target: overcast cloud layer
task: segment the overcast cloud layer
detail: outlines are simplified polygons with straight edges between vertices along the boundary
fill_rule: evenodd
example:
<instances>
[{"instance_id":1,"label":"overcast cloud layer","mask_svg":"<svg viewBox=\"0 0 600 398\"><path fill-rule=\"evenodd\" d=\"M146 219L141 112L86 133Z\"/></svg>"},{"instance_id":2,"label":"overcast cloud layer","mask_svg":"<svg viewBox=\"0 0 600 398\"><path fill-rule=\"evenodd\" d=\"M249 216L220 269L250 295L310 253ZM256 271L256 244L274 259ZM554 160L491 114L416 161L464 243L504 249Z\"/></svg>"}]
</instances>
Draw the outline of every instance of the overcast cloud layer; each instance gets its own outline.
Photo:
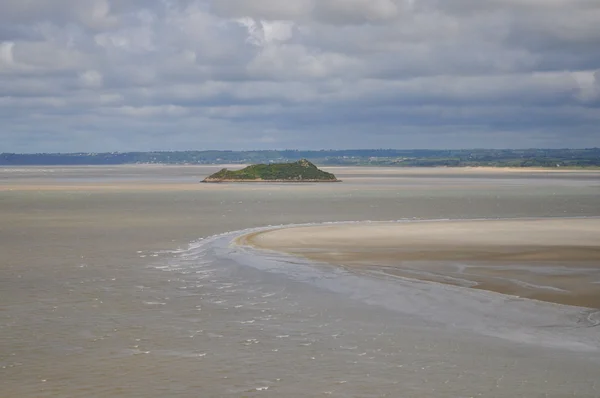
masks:
<instances>
[{"instance_id":1,"label":"overcast cloud layer","mask_svg":"<svg viewBox=\"0 0 600 398\"><path fill-rule=\"evenodd\" d=\"M600 0L109 0L1 0L0 9L0 152L293 148L364 148L583 147L600 146Z\"/></svg>"}]
</instances>

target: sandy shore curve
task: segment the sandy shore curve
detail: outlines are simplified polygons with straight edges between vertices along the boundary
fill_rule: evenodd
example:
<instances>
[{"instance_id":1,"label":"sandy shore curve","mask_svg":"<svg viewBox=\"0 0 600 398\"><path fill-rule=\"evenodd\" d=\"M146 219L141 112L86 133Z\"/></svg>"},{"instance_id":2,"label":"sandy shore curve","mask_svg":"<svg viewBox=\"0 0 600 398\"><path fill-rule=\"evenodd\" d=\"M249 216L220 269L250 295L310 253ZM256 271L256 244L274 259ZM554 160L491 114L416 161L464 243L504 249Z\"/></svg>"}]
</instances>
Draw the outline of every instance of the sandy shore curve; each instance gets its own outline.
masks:
<instances>
[{"instance_id":1,"label":"sandy shore curve","mask_svg":"<svg viewBox=\"0 0 600 398\"><path fill-rule=\"evenodd\" d=\"M324 262L355 269L383 272L390 275L481 289L528 298L576 306L600 308L600 218L548 218L550 219L476 220L400 222L371 222L340 224L330 224L284 228L253 233L238 238L237 243L304 257L317 262Z\"/></svg>"}]
</instances>

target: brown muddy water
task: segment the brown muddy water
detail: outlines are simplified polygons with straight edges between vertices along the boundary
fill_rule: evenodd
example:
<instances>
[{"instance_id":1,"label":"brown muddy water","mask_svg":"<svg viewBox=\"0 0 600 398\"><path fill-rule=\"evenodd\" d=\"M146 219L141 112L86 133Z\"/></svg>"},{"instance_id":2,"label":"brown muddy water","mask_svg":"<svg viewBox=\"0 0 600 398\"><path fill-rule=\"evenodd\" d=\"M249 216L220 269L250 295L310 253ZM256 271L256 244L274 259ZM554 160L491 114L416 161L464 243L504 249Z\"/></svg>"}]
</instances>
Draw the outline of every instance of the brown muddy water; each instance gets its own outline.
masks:
<instances>
[{"instance_id":1,"label":"brown muddy water","mask_svg":"<svg viewBox=\"0 0 600 398\"><path fill-rule=\"evenodd\" d=\"M230 244L241 232L269 226L340 221L578 217L600 217L600 172L563 173L438 169L329 168L345 182L338 184L198 184L199 180L217 170L218 166L122 166L118 167L26 167L0 168L0 396L5 397L167 397L570 397L600 397L600 318L594 309L554 304L472 289L348 270Z\"/></svg>"}]
</instances>

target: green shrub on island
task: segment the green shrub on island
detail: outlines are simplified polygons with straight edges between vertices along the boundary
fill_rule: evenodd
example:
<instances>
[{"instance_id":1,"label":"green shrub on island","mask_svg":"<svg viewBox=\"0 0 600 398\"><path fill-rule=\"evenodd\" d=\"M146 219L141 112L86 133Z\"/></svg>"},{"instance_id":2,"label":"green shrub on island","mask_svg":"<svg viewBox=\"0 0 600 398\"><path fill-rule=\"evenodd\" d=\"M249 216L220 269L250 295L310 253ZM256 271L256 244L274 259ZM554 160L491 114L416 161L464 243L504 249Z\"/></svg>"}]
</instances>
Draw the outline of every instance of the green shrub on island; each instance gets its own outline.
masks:
<instances>
[{"instance_id":1,"label":"green shrub on island","mask_svg":"<svg viewBox=\"0 0 600 398\"><path fill-rule=\"evenodd\" d=\"M247 181L269 181L292 182L335 182L339 181L334 174L323 171L319 169L312 163L305 159L302 159L296 162L290 163L258 164L252 165L240 170L234 171L223 169L206 178L203 182Z\"/></svg>"}]
</instances>

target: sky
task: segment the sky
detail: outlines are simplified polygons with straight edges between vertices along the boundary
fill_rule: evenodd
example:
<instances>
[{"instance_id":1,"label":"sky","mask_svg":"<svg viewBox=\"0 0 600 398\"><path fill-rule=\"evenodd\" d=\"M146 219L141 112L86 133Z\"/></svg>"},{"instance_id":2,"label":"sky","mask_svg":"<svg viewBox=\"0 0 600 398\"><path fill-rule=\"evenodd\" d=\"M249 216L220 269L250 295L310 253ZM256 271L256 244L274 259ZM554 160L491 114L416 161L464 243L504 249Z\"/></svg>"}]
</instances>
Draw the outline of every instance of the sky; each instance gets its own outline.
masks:
<instances>
[{"instance_id":1,"label":"sky","mask_svg":"<svg viewBox=\"0 0 600 398\"><path fill-rule=\"evenodd\" d=\"M0 152L75 152L229 149L463 148L600 147L600 0L73 0L1 0L0 5Z\"/></svg>"}]
</instances>

